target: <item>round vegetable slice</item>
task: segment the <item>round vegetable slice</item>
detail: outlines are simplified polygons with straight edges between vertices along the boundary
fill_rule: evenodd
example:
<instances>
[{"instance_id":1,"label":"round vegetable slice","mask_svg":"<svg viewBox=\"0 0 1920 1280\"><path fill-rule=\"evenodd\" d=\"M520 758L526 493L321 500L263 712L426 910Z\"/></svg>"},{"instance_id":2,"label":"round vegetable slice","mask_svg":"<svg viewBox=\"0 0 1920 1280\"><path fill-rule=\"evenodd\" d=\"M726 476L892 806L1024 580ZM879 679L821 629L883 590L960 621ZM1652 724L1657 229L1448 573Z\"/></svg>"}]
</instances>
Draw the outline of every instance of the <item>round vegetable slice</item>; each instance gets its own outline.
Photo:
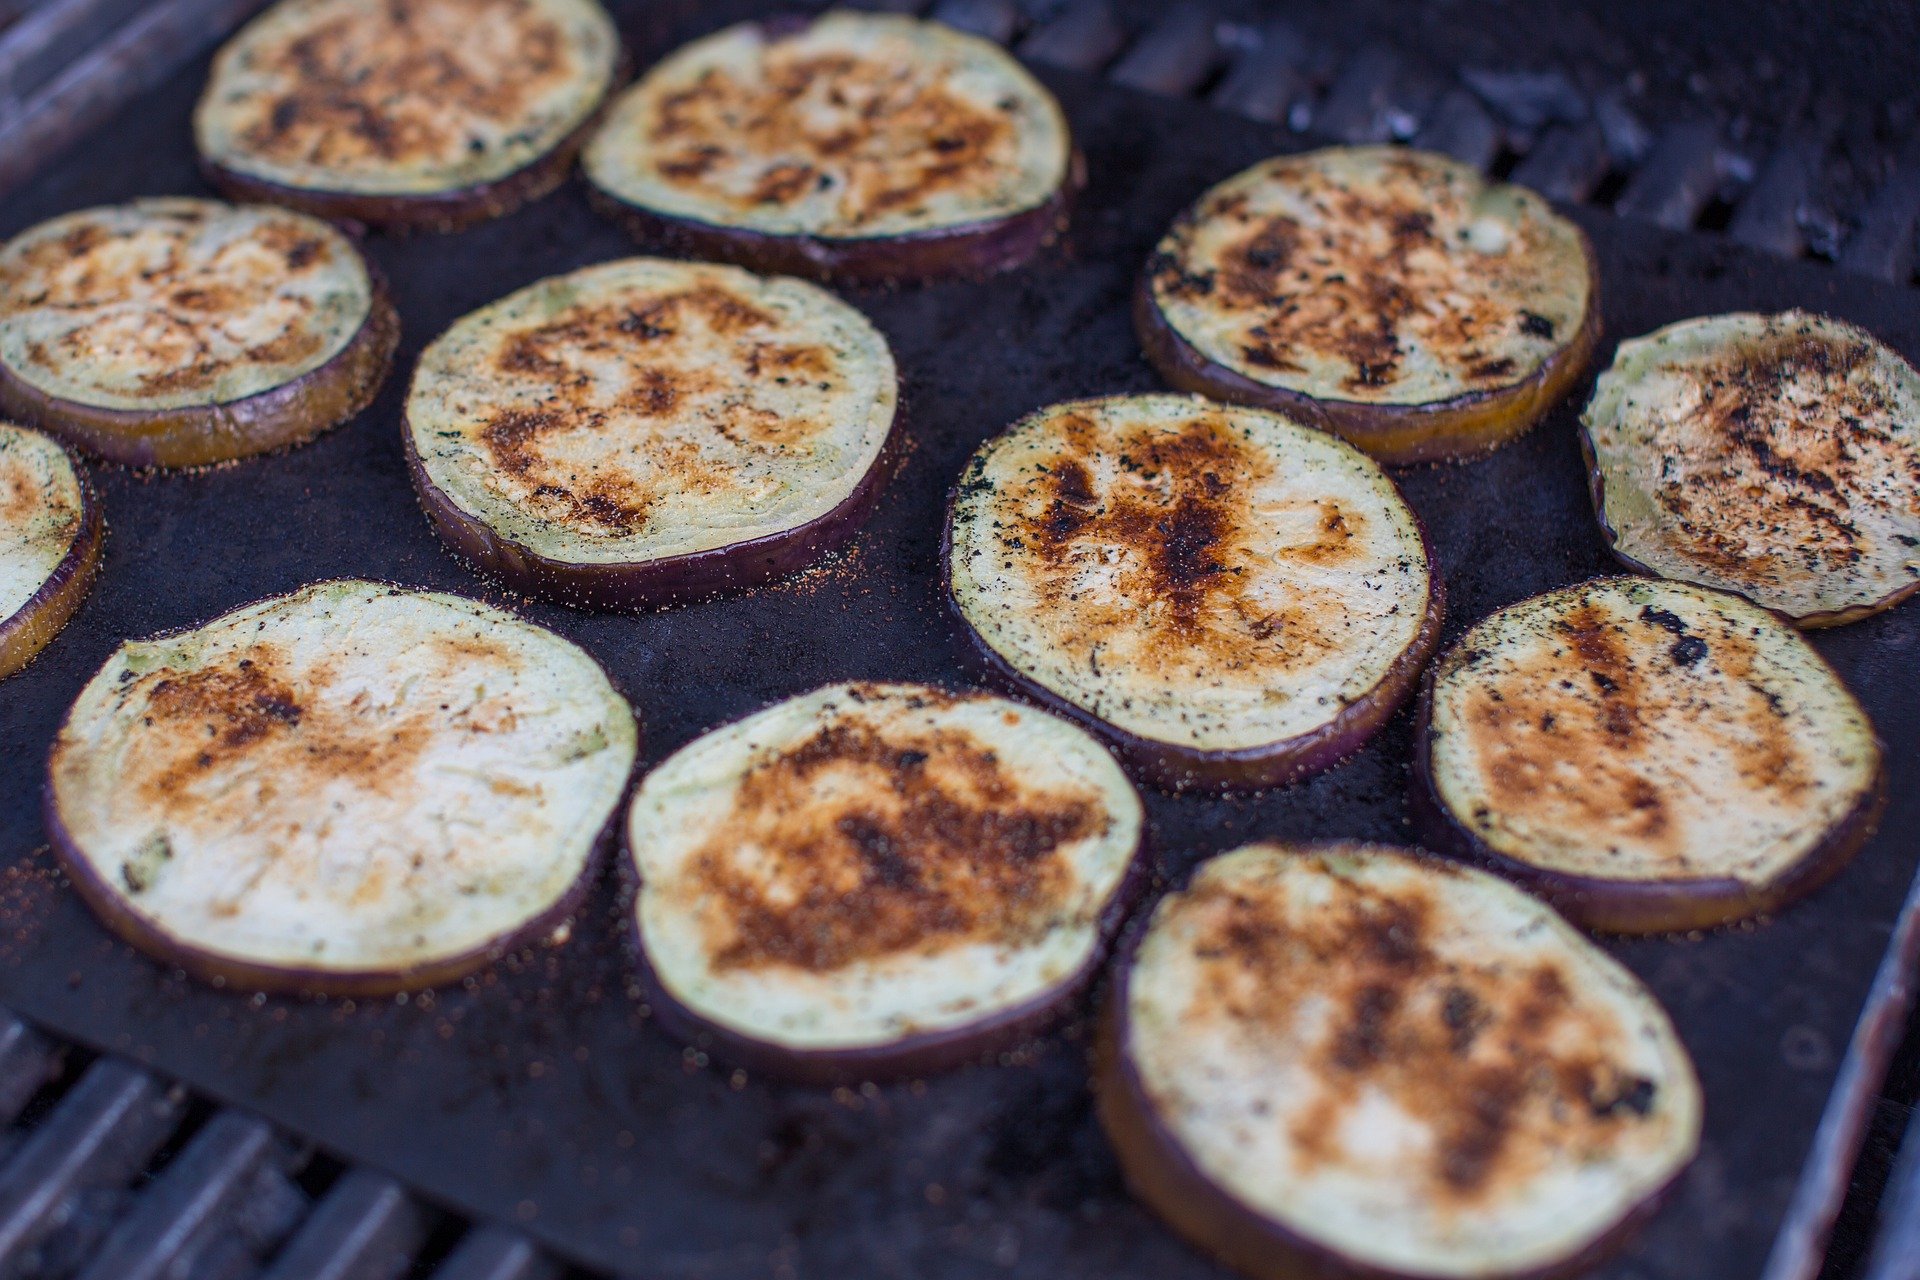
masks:
<instances>
[{"instance_id":1,"label":"round vegetable slice","mask_svg":"<svg viewBox=\"0 0 1920 1280\"><path fill-rule=\"evenodd\" d=\"M1596 512L1616 555L1636 569L1737 592L1810 628L1843 624L1886 610L1920 590L1920 370L1868 333L1842 321L1797 310L1773 315L1738 313L1686 320L1621 344L1581 419Z\"/></svg>"},{"instance_id":2,"label":"round vegetable slice","mask_svg":"<svg viewBox=\"0 0 1920 1280\"><path fill-rule=\"evenodd\" d=\"M53 744L46 812L49 834L77 889L106 923L133 944L208 981L251 989L365 995L448 983L553 930L581 901L637 752L634 715L593 660L569 642L499 609L457 597L352 580L320 583L238 609L194 630L123 645L82 691Z\"/></svg>"},{"instance_id":3,"label":"round vegetable slice","mask_svg":"<svg viewBox=\"0 0 1920 1280\"><path fill-rule=\"evenodd\" d=\"M1579 924L1620 933L1702 928L1775 910L1823 883L1850 859L1871 833L1886 796L1882 751L1866 713L1811 645L1777 617L1737 597L1687 584L1615 577L1568 587L1512 605L1477 624L1435 665L1424 704L1417 788L1435 846L1481 860L1549 898Z\"/></svg>"},{"instance_id":4,"label":"round vegetable slice","mask_svg":"<svg viewBox=\"0 0 1920 1280\"><path fill-rule=\"evenodd\" d=\"M33 227L0 248L0 411L45 428L102 458L134 466L186 467L218 463L302 443L364 409L385 379L398 337L398 320L381 283L350 239L322 221L287 210L183 198L158 198L70 213Z\"/></svg>"},{"instance_id":5,"label":"round vegetable slice","mask_svg":"<svg viewBox=\"0 0 1920 1280\"><path fill-rule=\"evenodd\" d=\"M1456 1277L1480 1280L1572 1274L1612 1250L1658 1203L1698 1150L1702 1100L1691 1062L1661 1006L1635 978L1541 903L1496 877L1403 850L1347 843L1317 846L1250 845L1204 863L1188 888L1161 901L1116 974L1095 1055L1098 1109L1132 1191L1194 1244L1253 1277Z\"/></svg>"},{"instance_id":6,"label":"round vegetable slice","mask_svg":"<svg viewBox=\"0 0 1920 1280\"><path fill-rule=\"evenodd\" d=\"M1010 1046L1053 1020L1092 979L1113 930L1140 886L1143 807L1115 761L1084 731L1042 712L981 693L955 694L919 685L854 683L828 686L711 732L673 755L642 782L632 803L627 835L639 887L635 910L640 948L656 989L655 1011L683 1036L733 1062L804 1081L840 1082L926 1074Z\"/></svg>"},{"instance_id":7,"label":"round vegetable slice","mask_svg":"<svg viewBox=\"0 0 1920 1280\"><path fill-rule=\"evenodd\" d=\"M622 54L615 26L596 0L282 0L241 30L219 53L193 119L196 143L209 181L236 199L272 201L326 217L414 230L450 231L503 214L558 187L621 76Z\"/></svg>"},{"instance_id":8,"label":"round vegetable slice","mask_svg":"<svg viewBox=\"0 0 1920 1280\"><path fill-rule=\"evenodd\" d=\"M661 62L621 97L584 153L584 168L603 210L645 242L665 241L697 255L732 260L762 270L847 281L875 282L990 273L1022 264L1061 233L1080 170L1065 117L1048 91L997 45L939 24L898 16L834 11L820 17L742 23L687 46Z\"/></svg>"},{"instance_id":9,"label":"round vegetable slice","mask_svg":"<svg viewBox=\"0 0 1920 1280\"><path fill-rule=\"evenodd\" d=\"M1441 156L1399 148L1332 148L1266 160L1212 188L1175 222L1146 264L1135 298L1135 322L1147 355L1168 381L1183 390L1281 411L1345 437L1383 461L1395 463L1466 457L1492 450L1524 433L1566 394L1590 361L1600 333L1597 263L1584 233L1526 188L1488 183L1474 169Z\"/></svg>"},{"instance_id":10,"label":"round vegetable slice","mask_svg":"<svg viewBox=\"0 0 1920 1280\"><path fill-rule=\"evenodd\" d=\"M1443 597L1420 523L1381 468L1347 443L1273 413L1167 394L1072 401L1042 409L982 446L968 465L952 498L946 553L950 598L990 670L1047 705L1087 722L1113 742L1125 760L1155 784L1174 789L1273 786L1330 766L1360 746L1407 696L1438 639Z\"/></svg>"},{"instance_id":11,"label":"round vegetable slice","mask_svg":"<svg viewBox=\"0 0 1920 1280\"><path fill-rule=\"evenodd\" d=\"M0 421L0 679L20 671L57 635L88 595L98 571L103 530L100 507L83 469L58 443L40 432Z\"/></svg>"},{"instance_id":12,"label":"round vegetable slice","mask_svg":"<svg viewBox=\"0 0 1920 1280\"><path fill-rule=\"evenodd\" d=\"M519 588L575 604L634 608L762 581L799 567L850 536L875 506L896 452L897 372L885 339L860 312L814 285L715 265L632 258L541 281L461 319L423 353L408 400L406 440L416 489L437 530L460 554Z\"/></svg>"}]
</instances>

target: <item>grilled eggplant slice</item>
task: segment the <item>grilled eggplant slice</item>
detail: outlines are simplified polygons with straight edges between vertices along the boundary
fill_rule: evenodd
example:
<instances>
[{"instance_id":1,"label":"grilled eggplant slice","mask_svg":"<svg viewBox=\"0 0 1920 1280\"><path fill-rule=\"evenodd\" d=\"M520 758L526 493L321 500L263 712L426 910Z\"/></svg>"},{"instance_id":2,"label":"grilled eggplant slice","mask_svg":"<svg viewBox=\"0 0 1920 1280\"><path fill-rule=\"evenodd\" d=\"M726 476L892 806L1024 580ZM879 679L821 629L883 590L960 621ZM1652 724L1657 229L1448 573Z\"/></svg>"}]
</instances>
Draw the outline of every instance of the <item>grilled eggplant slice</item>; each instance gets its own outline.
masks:
<instances>
[{"instance_id":1,"label":"grilled eggplant slice","mask_svg":"<svg viewBox=\"0 0 1920 1280\"><path fill-rule=\"evenodd\" d=\"M627 836L637 880L636 927L658 1014L685 1037L731 1062L787 1077L830 1083L927 1074L1010 1046L1054 1019L1089 982L1141 880L1142 805L1116 763L1096 741L1064 720L986 694L955 694L919 685L854 683L825 687L708 734L675 754L643 781L632 804Z\"/></svg>"},{"instance_id":2,"label":"grilled eggplant slice","mask_svg":"<svg viewBox=\"0 0 1920 1280\"><path fill-rule=\"evenodd\" d=\"M1494 449L1526 432L1572 387L1590 360L1600 334L1597 263L1584 233L1525 188L1487 183L1474 169L1443 157L1397 147L1336 148L1266 160L1214 187L1176 221L1146 265L1135 298L1135 322L1147 356L1171 385L1219 399L1274 409L1345 437L1382 461L1398 463L1467 457Z\"/></svg>"},{"instance_id":3,"label":"grilled eggplant slice","mask_svg":"<svg viewBox=\"0 0 1920 1280\"><path fill-rule=\"evenodd\" d=\"M950 598L990 671L1043 704L1090 724L1144 777L1161 787L1219 789L1276 786L1332 765L1362 744L1408 695L1438 638L1443 594L1420 523L1381 468L1345 442L1272 413L1168 394L1071 401L1042 409L981 447L966 468L951 503L946 554Z\"/></svg>"},{"instance_id":4,"label":"grilled eggplant slice","mask_svg":"<svg viewBox=\"0 0 1920 1280\"><path fill-rule=\"evenodd\" d=\"M1061 233L1081 171L1065 117L1049 92L998 46L940 25L906 17L834 11L820 17L743 23L693 43L661 62L619 100L584 153L585 170L602 210L648 244L663 242L699 256L736 261L759 270L866 283L987 274L1021 265Z\"/></svg>"},{"instance_id":5,"label":"grilled eggplant slice","mask_svg":"<svg viewBox=\"0 0 1920 1280\"><path fill-rule=\"evenodd\" d=\"M457 597L359 581L334 581L248 605L189 632L123 645L83 690L54 742L47 795L47 830L77 889L107 924L133 944L212 983L263 990L365 995L447 983L556 928L583 897L637 752L634 716L597 665L571 643L496 608Z\"/></svg>"},{"instance_id":6,"label":"grilled eggplant slice","mask_svg":"<svg viewBox=\"0 0 1920 1280\"><path fill-rule=\"evenodd\" d=\"M1367 845L1286 846L1257 843L1203 863L1189 888L1162 900L1117 971L1095 1053L1098 1110L1132 1191L1191 1242L1246 1274L1268 1280L1412 1277L1487 1280L1568 1275L1610 1251L1661 1199L1698 1150L1702 1100L1692 1065L1662 1007L1634 977L1543 905L1494 876L1406 851Z\"/></svg>"},{"instance_id":7,"label":"grilled eggplant slice","mask_svg":"<svg viewBox=\"0 0 1920 1280\"><path fill-rule=\"evenodd\" d=\"M193 119L196 142L208 180L234 198L279 203L324 217L407 230L451 231L504 214L557 188L622 76L623 59L616 29L596 0L281 0L222 48Z\"/></svg>"},{"instance_id":8,"label":"grilled eggplant slice","mask_svg":"<svg viewBox=\"0 0 1920 1280\"><path fill-rule=\"evenodd\" d=\"M1870 836L1886 796L1882 751L1867 715L1818 652L1779 618L1738 597L1688 584L1624 576L1567 587L1511 606L1478 623L1434 667L1423 706L1416 788L1433 846L1483 862L1536 890L1586 927L1627 934L1703 928L1776 910L1828 880Z\"/></svg>"},{"instance_id":9,"label":"grilled eggplant slice","mask_svg":"<svg viewBox=\"0 0 1920 1280\"><path fill-rule=\"evenodd\" d=\"M875 506L896 454L897 372L885 339L860 312L817 287L791 278L762 278L728 266L633 258L538 282L460 320L424 352L408 400L406 438L415 486L436 529L461 555L521 589L575 604L639 607L763 581L799 567L852 534Z\"/></svg>"},{"instance_id":10,"label":"grilled eggplant slice","mask_svg":"<svg viewBox=\"0 0 1920 1280\"><path fill-rule=\"evenodd\" d=\"M103 530L99 504L83 469L57 442L40 432L0 421L0 679L20 671L57 635L88 595L98 571Z\"/></svg>"},{"instance_id":11,"label":"grilled eggplant slice","mask_svg":"<svg viewBox=\"0 0 1920 1280\"><path fill-rule=\"evenodd\" d=\"M1738 592L1808 628L1839 625L1888 609L1920 590L1920 370L1866 332L1835 319L1793 310L1775 315L1739 313L1686 320L1622 344L1581 419L1596 512L1616 555L1635 569Z\"/></svg>"},{"instance_id":12,"label":"grilled eggplant slice","mask_svg":"<svg viewBox=\"0 0 1920 1280\"><path fill-rule=\"evenodd\" d=\"M398 336L398 320L379 279L350 240L322 221L284 209L162 197L70 213L30 229L0 248L0 411L44 428L109 461L135 466L186 467L219 463L302 443L364 409L385 379Z\"/></svg>"}]
</instances>

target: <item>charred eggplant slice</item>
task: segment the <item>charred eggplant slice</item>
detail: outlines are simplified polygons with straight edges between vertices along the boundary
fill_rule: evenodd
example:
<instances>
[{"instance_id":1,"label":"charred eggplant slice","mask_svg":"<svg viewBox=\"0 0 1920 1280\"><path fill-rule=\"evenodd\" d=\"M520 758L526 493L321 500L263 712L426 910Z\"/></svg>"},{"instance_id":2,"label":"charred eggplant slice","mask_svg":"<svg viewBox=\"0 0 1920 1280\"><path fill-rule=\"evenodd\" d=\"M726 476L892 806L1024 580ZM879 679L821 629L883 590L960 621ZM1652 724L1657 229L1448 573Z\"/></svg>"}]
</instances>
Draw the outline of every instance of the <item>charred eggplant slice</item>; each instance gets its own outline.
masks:
<instances>
[{"instance_id":1,"label":"charred eggplant slice","mask_svg":"<svg viewBox=\"0 0 1920 1280\"><path fill-rule=\"evenodd\" d=\"M450 982L558 927L582 898L637 753L634 715L594 661L566 640L496 608L461 598L362 581L331 581L246 606L196 629L122 646L82 691L53 744L46 829L75 886L106 924L136 946L207 981L247 989L368 995Z\"/></svg>"},{"instance_id":2,"label":"charred eggplant slice","mask_svg":"<svg viewBox=\"0 0 1920 1280\"><path fill-rule=\"evenodd\" d=\"M1624 576L1567 587L1511 606L1478 623L1434 667L1424 705L1416 787L1433 846L1484 862L1546 896L1577 923L1606 931L1636 933L1703 928L1777 910L1834 875L1870 836L1886 796L1882 750L1865 712L1811 644L1776 616L1736 596L1683 583Z\"/></svg>"},{"instance_id":3,"label":"charred eggplant slice","mask_svg":"<svg viewBox=\"0 0 1920 1280\"><path fill-rule=\"evenodd\" d=\"M642 240L767 271L867 283L982 275L1019 266L1060 234L1081 171L1065 117L1048 91L997 45L935 23L898 16L834 11L820 17L742 23L687 46L661 62L620 98L584 153L584 167L600 207Z\"/></svg>"},{"instance_id":4,"label":"charred eggplant slice","mask_svg":"<svg viewBox=\"0 0 1920 1280\"><path fill-rule=\"evenodd\" d=\"M383 285L351 241L325 222L284 209L161 197L71 213L31 228L0 248L0 411L46 429L101 458L134 466L188 467L218 463L303 443L368 405L387 375L399 326Z\"/></svg>"},{"instance_id":5,"label":"charred eggplant slice","mask_svg":"<svg viewBox=\"0 0 1920 1280\"><path fill-rule=\"evenodd\" d=\"M541 281L458 321L422 355L407 404L406 441L416 489L435 528L461 556L523 590L581 606L640 607L763 581L799 567L849 537L875 506L896 452L897 371L885 339L860 312L816 286L789 278L762 278L729 266L632 258Z\"/></svg>"},{"instance_id":6,"label":"charred eggplant slice","mask_svg":"<svg viewBox=\"0 0 1920 1280\"><path fill-rule=\"evenodd\" d=\"M1117 969L1094 1058L1099 1113L1132 1191L1192 1243L1251 1277L1498 1280L1569 1275L1607 1254L1656 1206L1698 1150L1702 1101L1690 1058L1653 994L1548 908L1497 877L1407 851L1352 843L1304 847L1256 843L1203 863L1189 887L1162 900Z\"/></svg>"},{"instance_id":7,"label":"charred eggplant slice","mask_svg":"<svg viewBox=\"0 0 1920 1280\"><path fill-rule=\"evenodd\" d=\"M450 231L506 213L558 187L622 76L623 60L617 30L597 0L282 0L244 28L220 52L194 116L195 139L207 179L234 199L275 202L324 217L407 230Z\"/></svg>"},{"instance_id":8,"label":"charred eggplant slice","mask_svg":"<svg viewBox=\"0 0 1920 1280\"><path fill-rule=\"evenodd\" d=\"M1071 401L1042 409L982 446L966 467L951 503L946 551L949 596L988 669L1024 693L1097 729L1145 779L1172 790L1276 786L1330 766L1358 748L1410 693L1438 638L1443 597L1420 523L1380 467L1347 443L1273 413L1170 394Z\"/></svg>"},{"instance_id":9,"label":"charred eggplant slice","mask_svg":"<svg viewBox=\"0 0 1920 1280\"><path fill-rule=\"evenodd\" d=\"M1147 263L1135 299L1135 324L1148 357L1173 386L1215 398L1278 410L1347 438L1383 462L1398 463L1465 457L1487 452L1523 434L1565 395L1589 363L1600 334L1597 264L1584 233L1525 188L1487 183L1474 169L1441 156L1399 148L1333 148L1267 160L1215 186L1176 221Z\"/></svg>"},{"instance_id":10,"label":"charred eggplant slice","mask_svg":"<svg viewBox=\"0 0 1920 1280\"><path fill-rule=\"evenodd\" d=\"M638 883L636 929L658 1016L689 1040L731 1063L810 1082L846 1082L927 1074L1007 1048L1053 1020L1090 981L1140 881L1143 810L1137 795L1106 750L1081 730L1048 714L982 693L956 694L918 685L854 683L826 687L707 734L666 760L636 790L626 835Z\"/></svg>"},{"instance_id":11,"label":"charred eggplant slice","mask_svg":"<svg viewBox=\"0 0 1920 1280\"><path fill-rule=\"evenodd\" d=\"M1689 319L1621 344L1582 418L1595 508L1615 554L1635 569L1737 592L1810 628L1848 623L1889 608L1920 590L1920 370L1853 324L1794 310L1776 315L1740 313Z\"/></svg>"},{"instance_id":12,"label":"charred eggplant slice","mask_svg":"<svg viewBox=\"0 0 1920 1280\"><path fill-rule=\"evenodd\" d=\"M83 469L57 442L40 432L0 421L0 679L20 671L56 636L87 596L97 575L104 528L98 502Z\"/></svg>"}]
</instances>

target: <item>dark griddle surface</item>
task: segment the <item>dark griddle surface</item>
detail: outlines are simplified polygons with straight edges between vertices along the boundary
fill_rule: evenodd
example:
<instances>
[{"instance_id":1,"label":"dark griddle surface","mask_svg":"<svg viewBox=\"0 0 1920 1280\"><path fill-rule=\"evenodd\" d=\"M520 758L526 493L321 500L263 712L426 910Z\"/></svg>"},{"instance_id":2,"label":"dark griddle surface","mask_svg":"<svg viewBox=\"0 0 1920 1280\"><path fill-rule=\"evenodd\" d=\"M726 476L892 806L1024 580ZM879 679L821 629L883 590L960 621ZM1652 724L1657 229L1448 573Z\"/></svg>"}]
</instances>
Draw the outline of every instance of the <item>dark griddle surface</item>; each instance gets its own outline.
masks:
<instances>
[{"instance_id":1,"label":"dark griddle surface","mask_svg":"<svg viewBox=\"0 0 1920 1280\"><path fill-rule=\"evenodd\" d=\"M48 866L37 808L44 755L59 714L119 639L196 623L248 600L328 576L364 575L501 598L445 555L414 506L397 432L404 375L359 420L302 450L205 474L148 478L98 470L110 525L103 581L71 627L29 671L0 687L0 854L17 861L0 871L0 1000L71 1036L145 1060L474 1213L514 1222L578 1259L650 1276L1193 1277L1217 1274L1128 1200L1090 1112L1081 1022L1012 1063L862 1096L733 1079L685 1058L631 997L609 877L567 944L506 963L471 985L408 1002L317 1003L214 992L169 973L107 937ZM1206 185L1282 145L1273 133L1201 108L1058 79L1093 175L1069 249L1009 278L855 297L896 345L914 450L870 527L830 566L753 594L635 618L526 609L596 654L639 706L650 763L709 727L825 681L854 677L961 681L960 648L936 593L937 540L944 490L974 445L1031 408L1066 397L1155 387L1125 318L1130 277L1167 220ZM1920 853L1920 609L1910 608L1816 639L1871 710L1891 748L1893 802L1882 835L1835 884L1776 922L1690 941L1652 939L1613 947L1666 1001L1700 1066L1708 1101L1706 1146L1677 1198L1608 1277L1749 1280L1759 1272L1788 1203ZM1473 466L1405 472L1401 482L1433 532L1451 599L1450 636L1498 605L1609 569L1583 489L1569 406L1520 444ZM1614 338L1707 310L1811 306L1863 323L1912 356L1920 353L1920 313L1910 292L1592 217ZM455 237L373 241L405 322L402 375L423 343L461 313L542 276L632 251L571 189L513 217ZM1179 880L1197 860L1252 836L1405 838L1409 716L1401 715L1361 756L1308 784L1246 800L1150 799L1165 879ZM200 66L141 102L0 211L0 235L69 208L150 193L199 192L186 137Z\"/></svg>"}]
</instances>

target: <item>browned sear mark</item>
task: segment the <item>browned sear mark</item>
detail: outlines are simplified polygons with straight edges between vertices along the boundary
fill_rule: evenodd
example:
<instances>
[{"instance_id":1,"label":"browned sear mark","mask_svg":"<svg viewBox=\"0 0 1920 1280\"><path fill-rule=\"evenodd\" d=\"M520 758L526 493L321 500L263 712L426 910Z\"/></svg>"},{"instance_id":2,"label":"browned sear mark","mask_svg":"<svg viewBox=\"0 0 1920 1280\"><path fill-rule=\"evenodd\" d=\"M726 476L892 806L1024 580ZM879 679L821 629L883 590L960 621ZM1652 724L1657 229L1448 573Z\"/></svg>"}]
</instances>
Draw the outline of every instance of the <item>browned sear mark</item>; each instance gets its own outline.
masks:
<instances>
[{"instance_id":1,"label":"browned sear mark","mask_svg":"<svg viewBox=\"0 0 1920 1280\"><path fill-rule=\"evenodd\" d=\"M844 54L799 54L776 43L766 48L759 75L743 79L710 67L691 86L662 98L649 140L662 150L655 169L668 181L744 207L794 204L819 191L834 191L839 218L853 227L893 212L915 209L938 193L971 187L989 191L1010 170L1014 124L1007 113L976 105L943 82L898 66ZM729 181L737 173L748 180L742 193Z\"/></svg>"},{"instance_id":2,"label":"browned sear mark","mask_svg":"<svg viewBox=\"0 0 1920 1280\"><path fill-rule=\"evenodd\" d=\"M1120 442L1096 443L1091 422L1064 422L1065 449L1041 468L1030 485L1028 510L1044 502L1037 515L1028 514L1001 535L1002 543L1037 564L1045 604L1085 616L1090 631L1147 621L1173 645L1164 655L1171 660L1202 656L1233 664L1244 660L1248 640L1267 642L1304 657L1332 643L1304 590L1300 607L1277 612L1248 593L1247 582L1259 559L1275 550L1262 544L1263 518L1249 508L1251 490L1270 472L1270 465L1219 419L1210 415L1193 418L1172 430L1139 430ZM1313 540L1283 549L1288 559L1335 566L1358 555L1357 516L1330 500L1322 503ZM1118 548L1117 592L1082 592L1077 581L1083 565ZM1089 466L1106 451L1116 455L1121 473L1097 495Z\"/></svg>"},{"instance_id":3,"label":"browned sear mark","mask_svg":"<svg viewBox=\"0 0 1920 1280\"><path fill-rule=\"evenodd\" d=\"M1075 882L1073 872L1056 855L1062 847L1104 831L1108 817L1093 794L1033 786L1008 770L993 751L959 730L881 733L868 722L849 716L759 764L741 785L732 817L690 861L689 891L714 905L715 967L721 970L790 967L821 973L886 956L934 949L967 941L1014 945L1054 922ZM743 848L756 851L750 866L734 858Z\"/></svg>"},{"instance_id":4,"label":"browned sear mark","mask_svg":"<svg viewBox=\"0 0 1920 1280\"><path fill-rule=\"evenodd\" d=\"M326 165L377 161L394 165L459 156L483 144L466 130L469 123L517 127L525 110L547 87L576 73L563 31L526 0L384 0L381 4L355 7L309 29L281 47L267 49L258 59L259 69L290 84L242 134L246 145L257 154L276 159ZM512 48L512 67L491 66L475 49Z\"/></svg>"},{"instance_id":5,"label":"browned sear mark","mask_svg":"<svg viewBox=\"0 0 1920 1280\"><path fill-rule=\"evenodd\" d=\"M1623 1074L1608 1052L1620 1035L1614 1016L1577 1000L1558 967L1546 960L1521 968L1454 960L1436 950L1436 904L1423 892L1382 893L1344 878L1330 878L1332 900L1289 913L1283 889L1273 885L1197 885L1181 908L1199 922L1194 952L1202 965L1195 1010L1204 1017L1223 1016L1260 1044L1275 1035L1298 1035L1305 1004L1324 1001L1333 1011L1325 1038L1306 1050L1314 1064L1314 1097L1288 1124L1288 1139L1302 1168L1344 1161L1339 1122L1369 1091L1383 1092L1402 1111L1431 1127L1435 1139L1427 1173L1431 1197L1442 1204L1470 1204L1498 1196L1563 1151L1606 1144L1612 1131L1649 1113L1656 1093L1652 1082Z\"/></svg>"}]
</instances>

